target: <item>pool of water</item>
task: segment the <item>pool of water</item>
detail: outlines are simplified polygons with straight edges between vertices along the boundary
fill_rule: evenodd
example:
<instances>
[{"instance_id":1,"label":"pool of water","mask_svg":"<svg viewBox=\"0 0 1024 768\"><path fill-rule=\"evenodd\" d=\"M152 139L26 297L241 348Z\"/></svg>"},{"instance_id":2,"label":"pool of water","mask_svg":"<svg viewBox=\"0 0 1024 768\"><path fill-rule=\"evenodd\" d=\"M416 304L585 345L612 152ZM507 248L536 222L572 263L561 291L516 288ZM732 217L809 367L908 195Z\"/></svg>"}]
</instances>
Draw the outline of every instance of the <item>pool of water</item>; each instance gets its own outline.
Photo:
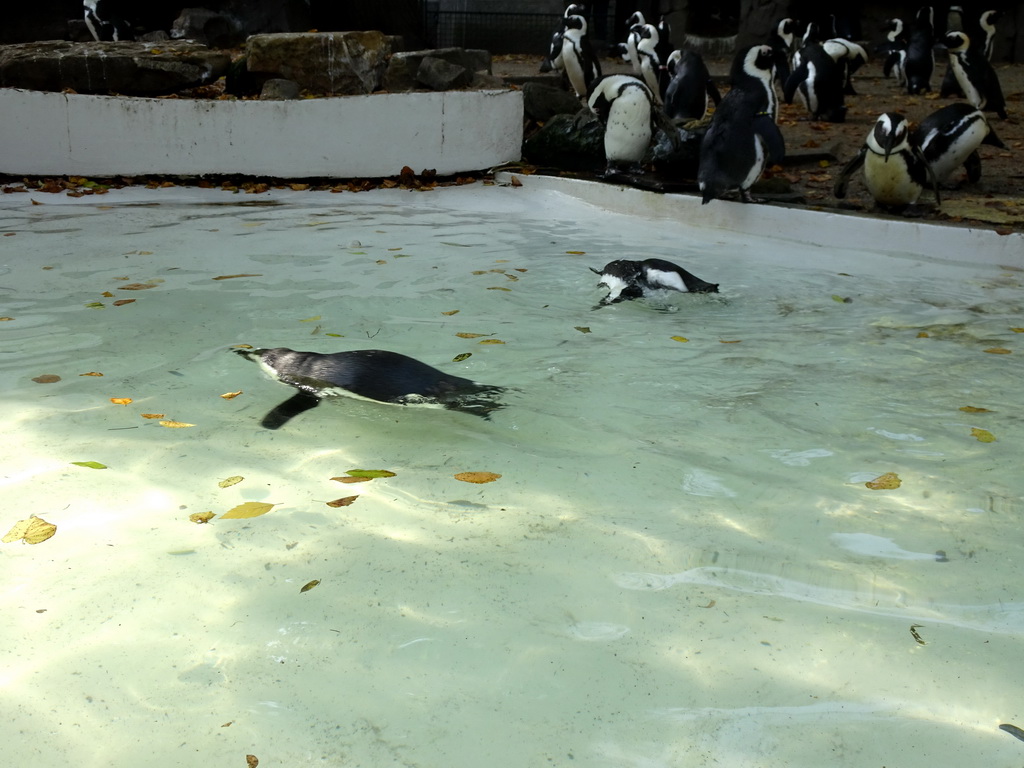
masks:
<instances>
[{"instance_id":1,"label":"pool of water","mask_svg":"<svg viewBox=\"0 0 1024 768\"><path fill-rule=\"evenodd\" d=\"M86 199L15 193L0 197L0 387L3 424L1 533L33 514L58 526L52 539L1 545L6 762L34 766L241 765L252 754L265 766L605 767L1021 765L1024 745L998 725L1024 725L1020 655L1024 632L1020 386L1021 268L880 251L865 241L828 249L616 214L559 194L477 184L422 192L228 194L217 190L124 190ZM292 392L228 350L239 344L326 352L381 348L407 354L458 375L511 388L494 418L338 398L270 432L258 421ZM721 286L720 295L673 294L597 309L596 268L615 258L666 258ZM331 480L355 469L387 469L395 475L353 485ZM245 501L275 505L249 520L219 517ZM473 485L454 478L463 471L501 474L494 482ZM890 472L900 487L875 490L865 484Z\"/></svg>"}]
</instances>

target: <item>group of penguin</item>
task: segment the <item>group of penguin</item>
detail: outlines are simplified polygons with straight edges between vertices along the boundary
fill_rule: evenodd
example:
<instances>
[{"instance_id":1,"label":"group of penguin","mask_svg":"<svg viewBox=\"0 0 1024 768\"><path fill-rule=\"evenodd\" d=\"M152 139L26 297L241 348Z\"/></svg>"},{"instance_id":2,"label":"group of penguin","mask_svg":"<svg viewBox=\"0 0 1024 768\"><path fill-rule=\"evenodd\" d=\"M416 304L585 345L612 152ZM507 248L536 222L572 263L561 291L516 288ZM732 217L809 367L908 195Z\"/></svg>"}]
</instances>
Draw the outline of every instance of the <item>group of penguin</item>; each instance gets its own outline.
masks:
<instances>
[{"instance_id":1,"label":"group of penguin","mask_svg":"<svg viewBox=\"0 0 1024 768\"><path fill-rule=\"evenodd\" d=\"M855 94L852 75L869 60L864 47L845 38L823 34L822 26L813 22L803 26L791 18L779 21L766 43L738 50L729 72L730 90L721 97L698 53L673 48L665 19L654 26L637 11L628 19L628 38L614 50L632 65L633 73L604 75L590 42L584 5L568 4L540 69L564 71L574 92L604 124L603 140L608 172L637 171L658 127L673 141L680 125L705 120L712 102L716 105L700 145L697 180L704 204L735 190L743 202L753 202L750 189L768 167L785 159L785 141L777 124L779 105L777 83L787 104L799 97L812 119L839 123L846 119L845 95ZM936 41L932 7L922 7L908 25L896 18L889 21L886 41L877 49L886 55L884 71L912 94L929 90L937 41L949 52L950 61L941 96L959 94L965 99L934 112L915 128L897 111L879 115L861 150L839 173L833 191L837 199L845 196L851 176L862 169L866 187L879 207L898 210L916 203L925 188L931 185L939 202L939 185L963 165L971 183L981 178L979 148L982 143L1004 148L985 116L986 110L1007 118L998 78L989 61L998 13L990 10L971 18L953 5L946 28L958 28Z\"/></svg>"},{"instance_id":2,"label":"group of penguin","mask_svg":"<svg viewBox=\"0 0 1024 768\"><path fill-rule=\"evenodd\" d=\"M491 413L506 407L499 399L508 388L484 384L449 374L409 356L385 350L356 350L325 354L281 348L259 349L241 345L231 351L257 364L272 378L297 390L295 394L269 411L260 423L265 429L276 430L298 415L319 405L324 398L346 396L399 405L435 406L489 418ZM719 286L701 279L674 263L660 259L616 260L593 272L601 276L598 285L609 290L594 309L627 300L645 297L664 290L692 293L717 293Z\"/></svg>"}]
</instances>

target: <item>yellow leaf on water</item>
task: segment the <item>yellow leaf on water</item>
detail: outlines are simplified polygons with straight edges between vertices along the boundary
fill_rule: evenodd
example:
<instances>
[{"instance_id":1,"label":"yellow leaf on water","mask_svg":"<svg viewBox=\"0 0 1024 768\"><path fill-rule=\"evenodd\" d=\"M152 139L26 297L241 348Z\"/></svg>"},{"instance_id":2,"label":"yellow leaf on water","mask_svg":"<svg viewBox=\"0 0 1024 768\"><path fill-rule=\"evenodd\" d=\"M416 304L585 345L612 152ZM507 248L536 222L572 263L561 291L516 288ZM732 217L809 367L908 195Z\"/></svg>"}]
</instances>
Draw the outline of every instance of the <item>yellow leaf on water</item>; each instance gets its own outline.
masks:
<instances>
[{"instance_id":1,"label":"yellow leaf on water","mask_svg":"<svg viewBox=\"0 0 1024 768\"><path fill-rule=\"evenodd\" d=\"M318 321L322 319L320 315L316 315L318 316L314 316L300 320L300 322L313 322Z\"/></svg>"},{"instance_id":2,"label":"yellow leaf on water","mask_svg":"<svg viewBox=\"0 0 1024 768\"><path fill-rule=\"evenodd\" d=\"M262 276L262 274L250 274L245 273L241 274L225 275L218 276L211 278L214 280L222 280L240 278L251 277L255 277Z\"/></svg>"},{"instance_id":3,"label":"yellow leaf on water","mask_svg":"<svg viewBox=\"0 0 1024 768\"><path fill-rule=\"evenodd\" d=\"M165 419L165 414L148 413L140 414L142 418L149 419Z\"/></svg>"},{"instance_id":4,"label":"yellow leaf on water","mask_svg":"<svg viewBox=\"0 0 1024 768\"><path fill-rule=\"evenodd\" d=\"M684 343L689 341L689 339L685 337L677 335L670 337L670 339L675 341Z\"/></svg>"},{"instance_id":5,"label":"yellow leaf on water","mask_svg":"<svg viewBox=\"0 0 1024 768\"><path fill-rule=\"evenodd\" d=\"M211 511L199 513L194 513L189 516L189 521L199 524L204 524L209 522L215 515L215 513Z\"/></svg>"},{"instance_id":6,"label":"yellow leaf on water","mask_svg":"<svg viewBox=\"0 0 1024 768\"><path fill-rule=\"evenodd\" d=\"M1010 330L1015 333L1024 333L1024 327L1011 327Z\"/></svg>"},{"instance_id":7,"label":"yellow leaf on water","mask_svg":"<svg viewBox=\"0 0 1024 768\"><path fill-rule=\"evenodd\" d=\"M330 478L330 480L339 482L345 484L368 482L375 478L359 476L353 477L343 477L339 476Z\"/></svg>"},{"instance_id":8,"label":"yellow leaf on water","mask_svg":"<svg viewBox=\"0 0 1024 768\"><path fill-rule=\"evenodd\" d=\"M302 587L300 589L300 593L304 593L316 587L321 583L319 579L315 579L307 583Z\"/></svg>"},{"instance_id":9,"label":"yellow leaf on water","mask_svg":"<svg viewBox=\"0 0 1024 768\"><path fill-rule=\"evenodd\" d=\"M347 474L353 477L378 478L394 477L397 474L389 470L377 470L356 469L347 471Z\"/></svg>"},{"instance_id":10,"label":"yellow leaf on water","mask_svg":"<svg viewBox=\"0 0 1024 768\"><path fill-rule=\"evenodd\" d=\"M917 334L916 338L929 338L930 336L926 331L922 331Z\"/></svg>"},{"instance_id":11,"label":"yellow leaf on water","mask_svg":"<svg viewBox=\"0 0 1024 768\"><path fill-rule=\"evenodd\" d=\"M127 405L133 402L133 398L110 398L110 401L114 404L123 405Z\"/></svg>"},{"instance_id":12,"label":"yellow leaf on water","mask_svg":"<svg viewBox=\"0 0 1024 768\"><path fill-rule=\"evenodd\" d=\"M57 375L53 374L44 374L39 376L31 378L34 382L43 384L48 383L55 383L61 381L61 377Z\"/></svg>"},{"instance_id":13,"label":"yellow leaf on water","mask_svg":"<svg viewBox=\"0 0 1024 768\"><path fill-rule=\"evenodd\" d=\"M244 476L231 476L219 482L218 485L221 488L225 488L230 487L244 480Z\"/></svg>"},{"instance_id":14,"label":"yellow leaf on water","mask_svg":"<svg viewBox=\"0 0 1024 768\"><path fill-rule=\"evenodd\" d=\"M337 508L351 505L359 498L357 494L352 496L345 497L326 502L327 506L334 508Z\"/></svg>"},{"instance_id":15,"label":"yellow leaf on water","mask_svg":"<svg viewBox=\"0 0 1024 768\"><path fill-rule=\"evenodd\" d=\"M455 479L465 482L480 484L492 482L503 476L497 473L482 471L470 471L458 473L454 475Z\"/></svg>"},{"instance_id":16,"label":"yellow leaf on water","mask_svg":"<svg viewBox=\"0 0 1024 768\"><path fill-rule=\"evenodd\" d=\"M234 507L227 512L221 515L221 519L245 519L257 517L267 513L277 504L250 501Z\"/></svg>"},{"instance_id":17,"label":"yellow leaf on water","mask_svg":"<svg viewBox=\"0 0 1024 768\"><path fill-rule=\"evenodd\" d=\"M3 544L22 540L29 544L37 544L50 538L56 533L57 526L35 516L32 516L24 520L18 521L2 539Z\"/></svg>"},{"instance_id":18,"label":"yellow leaf on water","mask_svg":"<svg viewBox=\"0 0 1024 768\"><path fill-rule=\"evenodd\" d=\"M996 442L996 438L992 433L987 430L976 428L971 428L971 435L981 442L987 443Z\"/></svg>"},{"instance_id":19,"label":"yellow leaf on water","mask_svg":"<svg viewBox=\"0 0 1024 768\"><path fill-rule=\"evenodd\" d=\"M228 400L233 399L239 395L243 394L243 391L236 391L234 392L228 392L220 395L221 398Z\"/></svg>"},{"instance_id":20,"label":"yellow leaf on water","mask_svg":"<svg viewBox=\"0 0 1024 768\"><path fill-rule=\"evenodd\" d=\"M865 486L874 490L887 490L899 488L901 485L901 481L897 474L892 472L888 472L881 475L872 480L865 483Z\"/></svg>"},{"instance_id":21,"label":"yellow leaf on water","mask_svg":"<svg viewBox=\"0 0 1024 768\"><path fill-rule=\"evenodd\" d=\"M105 374L98 372L89 372L85 373L79 374L79 376L100 377L101 377Z\"/></svg>"},{"instance_id":22,"label":"yellow leaf on water","mask_svg":"<svg viewBox=\"0 0 1024 768\"><path fill-rule=\"evenodd\" d=\"M1012 352L1011 350L1004 348L994 347L983 350L984 352L992 354L1011 354Z\"/></svg>"},{"instance_id":23,"label":"yellow leaf on water","mask_svg":"<svg viewBox=\"0 0 1024 768\"><path fill-rule=\"evenodd\" d=\"M574 326L574 329L582 333L587 334L591 333L590 327L582 326Z\"/></svg>"},{"instance_id":24,"label":"yellow leaf on water","mask_svg":"<svg viewBox=\"0 0 1024 768\"><path fill-rule=\"evenodd\" d=\"M567 251L564 253L571 255L584 255L587 253L584 251Z\"/></svg>"},{"instance_id":25,"label":"yellow leaf on water","mask_svg":"<svg viewBox=\"0 0 1024 768\"><path fill-rule=\"evenodd\" d=\"M472 353L465 352L467 353L461 353L457 355L453 358L453 362L459 362L463 361L472 356Z\"/></svg>"},{"instance_id":26,"label":"yellow leaf on water","mask_svg":"<svg viewBox=\"0 0 1024 768\"><path fill-rule=\"evenodd\" d=\"M725 340L719 339L720 343L727 344L732 344L741 343L742 340Z\"/></svg>"},{"instance_id":27,"label":"yellow leaf on water","mask_svg":"<svg viewBox=\"0 0 1024 768\"><path fill-rule=\"evenodd\" d=\"M481 344L504 344L507 343L499 339L483 339L477 343Z\"/></svg>"},{"instance_id":28,"label":"yellow leaf on water","mask_svg":"<svg viewBox=\"0 0 1024 768\"><path fill-rule=\"evenodd\" d=\"M466 332L457 332L455 335L460 338L470 339L474 338L478 338L483 336L492 335L490 334L486 334Z\"/></svg>"},{"instance_id":29,"label":"yellow leaf on water","mask_svg":"<svg viewBox=\"0 0 1024 768\"><path fill-rule=\"evenodd\" d=\"M183 428L194 427L194 424L181 422L172 420L164 420L159 422L160 426L171 428Z\"/></svg>"},{"instance_id":30,"label":"yellow leaf on water","mask_svg":"<svg viewBox=\"0 0 1024 768\"><path fill-rule=\"evenodd\" d=\"M105 469L109 467L99 462L93 461L84 461L82 462L70 462L74 465L79 466L86 468L97 469Z\"/></svg>"},{"instance_id":31,"label":"yellow leaf on water","mask_svg":"<svg viewBox=\"0 0 1024 768\"><path fill-rule=\"evenodd\" d=\"M976 413L991 412L990 409L980 407L968 406L963 406L958 409L961 411L969 413Z\"/></svg>"},{"instance_id":32,"label":"yellow leaf on water","mask_svg":"<svg viewBox=\"0 0 1024 768\"><path fill-rule=\"evenodd\" d=\"M459 313L460 310L452 310L450 311L445 311L441 313L442 315L449 316Z\"/></svg>"},{"instance_id":33,"label":"yellow leaf on water","mask_svg":"<svg viewBox=\"0 0 1024 768\"><path fill-rule=\"evenodd\" d=\"M509 288L500 286L492 286L487 288L487 290L491 290L512 291Z\"/></svg>"}]
</instances>

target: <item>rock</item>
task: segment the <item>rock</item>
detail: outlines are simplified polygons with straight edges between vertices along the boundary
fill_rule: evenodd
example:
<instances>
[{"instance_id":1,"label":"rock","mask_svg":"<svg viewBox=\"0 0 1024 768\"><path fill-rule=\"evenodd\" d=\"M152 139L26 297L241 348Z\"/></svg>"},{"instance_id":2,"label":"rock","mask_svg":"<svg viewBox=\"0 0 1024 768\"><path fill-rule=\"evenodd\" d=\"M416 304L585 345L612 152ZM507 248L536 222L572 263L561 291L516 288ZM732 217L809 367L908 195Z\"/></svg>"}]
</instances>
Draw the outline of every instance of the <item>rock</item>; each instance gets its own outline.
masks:
<instances>
[{"instance_id":1,"label":"rock","mask_svg":"<svg viewBox=\"0 0 1024 768\"><path fill-rule=\"evenodd\" d=\"M469 87L475 89L506 89L507 85L504 80L500 77L482 72L475 72L472 75Z\"/></svg>"},{"instance_id":2,"label":"rock","mask_svg":"<svg viewBox=\"0 0 1024 768\"><path fill-rule=\"evenodd\" d=\"M603 144L604 127L595 115L588 110L581 110L576 115L564 114L555 115L536 133L524 142L523 149L524 159L533 164L568 170L604 170L605 158Z\"/></svg>"},{"instance_id":3,"label":"rock","mask_svg":"<svg viewBox=\"0 0 1024 768\"><path fill-rule=\"evenodd\" d=\"M212 82L227 72L231 60L229 54L185 41L172 41L156 44L136 42L102 42L76 43L65 41L43 41L0 47L0 86L48 91L71 89L79 93L96 94L155 95L172 93Z\"/></svg>"},{"instance_id":4,"label":"rock","mask_svg":"<svg viewBox=\"0 0 1024 768\"><path fill-rule=\"evenodd\" d=\"M702 123L694 121L691 129L677 127L675 141L670 140L669 136L662 130L657 131L651 146L645 158L645 164L651 164L659 176L674 180L685 179L696 180L698 170L700 145L710 121Z\"/></svg>"},{"instance_id":5,"label":"rock","mask_svg":"<svg viewBox=\"0 0 1024 768\"><path fill-rule=\"evenodd\" d=\"M263 73L296 81L301 88L322 94L345 95L367 94L380 89L388 59L392 51L393 38L376 31L292 33L253 35L246 43L248 68L251 73Z\"/></svg>"},{"instance_id":6,"label":"rock","mask_svg":"<svg viewBox=\"0 0 1024 768\"><path fill-rule=\"evenodd\" d=\"M532 82L527 82L522 85L524 104L524 112L526 116L536 121L544 123L556 114L573 114L580 110L580 100L566 90L549 85Z\"/></svg>"},{"instance_id":7,"label":"rock","mask_svg":"<svg viewBox=\"0 0 1024 768\"><path fill-rule=\"evenodd\" d=\"M423 59L427 57L439 59L463 68L470 73L491 73L491 56L488 51L479 49L446 48L440 49L398 52L391 56L384 78L384 88L392 92L397 92L413 90L418 87L416 76Z\"/></svg>"},{"instance_id":8,"label":"rock","mask_svg":"<svg viewBox=\"0 0 1024 768\"><path fill-rule=\"evenodd\" d=\"M172 24L169 36L173 39L184 39L193 40L216 48L233 48L244 42L245 37L241 30L238 22L230 16L203 8L184 8Z\"/></svg>"},{"instance_id":9,"label":"rock","mask_svg":"<svg viewBox=\"0 0 1024 768\"><path fill-rule=\"evenodd\" d=\"M443 91L461 88L466 86L470 83L472 74L463 67L448 62L442 59L427 56L422 59L416 73L417 82L435 91Z\"/></svg>"},{"instance_id":10,"label":"rock","mask_svg":"<svg viewBox=\"0 0 1024 768\"><path fill-rule=\"evenodd\" d=\"M271 78L264 83L260 95L260 100L294 100L299 98L301 89L298 84L294 81L281 78Z\"/></svg>"}]
</instances>

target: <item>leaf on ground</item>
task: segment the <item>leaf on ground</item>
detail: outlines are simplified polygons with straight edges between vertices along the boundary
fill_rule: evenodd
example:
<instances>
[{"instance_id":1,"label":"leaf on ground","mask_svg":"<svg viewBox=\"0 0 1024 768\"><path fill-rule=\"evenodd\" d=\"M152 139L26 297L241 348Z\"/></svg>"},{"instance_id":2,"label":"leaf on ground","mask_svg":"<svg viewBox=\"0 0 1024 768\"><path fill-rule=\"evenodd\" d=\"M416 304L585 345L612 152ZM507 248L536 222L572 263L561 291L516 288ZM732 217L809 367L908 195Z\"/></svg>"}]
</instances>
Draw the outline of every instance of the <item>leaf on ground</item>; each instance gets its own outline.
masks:
<instances>
[{"instance_id":1,"label":"leaf on ground","mask_svg":"<svg viewBox=\"0 0 1024 768\"><path fill-rule=\"evenodd\" d=\"M245 479L243 476L231 476L219 482L218 485L221 488L227 488L237 484Z\"/></svg>"},{"instance_id":2,"label":"leaf on ground","mask_svg":"<svg viewBox=\"0 0 1024 768\"><path fill-rule=\"evenodd\" d=\"M465 332L457 332L455 335L460 338L469 339L477 338L485 336L494 335L492 334L488 334Z\"/></svg>"},{"instance_id":3,"label":"leaf on ground","mask_svg":"<svg viewBox=\"0 0 1024 768\"><path fill-rule=\"evenodd\" d=\"M250 277L255 277L262 276L262 274L255 274L241 273L243 274L224 275L218 276L211 278L214 280L222 280L239 278Z\"/></svg>"},{"instance_id":4,"label":"leaf on ground","mask_svg":"<svg viewBox=\"0 0 1024 768\"><path fill-rule=\"evenodd\" d=\"M51 374L45 374L32 378L32 381L42 384L49 383L55 383L61 381L61 377L57 375Z\"/></svg>"},{"instance_id":5,"label":"leaf on ground","mask_svg":"<svg viewBox=\"0 0 1024 768\"><path fill-rule=\"evenodd\" d=\"M321 582L318 578L307 583L302 587L300 589L300 593L305 593L319 585Z\"/></svg>"},{"instance_id":6,"label":"leaf on ground","mask_svg":"<svg viewBox=\"0 0 1024 768\"><path fill-rule=\"evenodd\" d=\"M888 472L879 476L872 480L865 482L865 486L874 490L889 490L901 487L901 480L896 473Z\"/></svg>"},{"instance_id":7,"label":"leaf on ground","mask_svg":"<svg viewBox=\"0 0 1024 768\"><path fill-rule=\"evenodd\" d=\"M233 399L242 394L243 394L243 391L236 391L232 392L228 392L220 395L220 397L224 399L229 400Z\"/></svg>"},{"instance_id":8,"label":"leaf on ground","mask_svg":"<svg viewBox=\"0 0 1024 768\"><path fill-rule=\"evenodd\" d=\"M207 524L215 515L215 513L211 511L199 513L194 513L189 516L190 521L197 524Z\"/></svg>"},{"instance_id":9,"label":"leaf on ground","mask_svg":"<svg viewBox=\"0 0 1024 768\"><path fill-rule=\"evenodd\" d=\"M678 335L670 337L670 339L678 342L685 343L689 341L689 339L685 337Z\"/></svg>"},{"instance_id":10,"label":"leaf on ground","mask_svg":"<svg viewBox=\"0 0 1024 768\"><path fill-rule=\"evenodd\" d=\"M120 405L127 405L133 402L133 398L110 398L110 400L113 404Z\"/></svg>"},{"instance_id":11,"label":"leaf on ground","mask_svg":"<svg viewBox=\"0 0 1024 768\"><path fill-rule=\"evenodd\" d=\"M503 476L497 473L482 471L471 471L458 473L454 475L455 479L465 482L477 484L489 483L498 479Z\"/></svg>"},{"instance_id":12,"label":"leaf on ground","mask_svg":"<svg viewBox=\"0 0 1024 768\"><path fill-rule=\"evenodd\" d=\"M148 413L140 414L142 418L149 419L164 419L166 414Z\"/></svg>"},{"instance_id":13,"label":"leaf on ground","mask_svg":"<svg viewBox=\"0 0 1024 768\"><path fill-rule=\"evenodd\" d=\"M347 475L354 477L363 477L372 479L374 478L393 477L396 473L386 470L378 469L374 470L358 469L346 471Z\"/></svg>"},{"instance_id":14,"label":"leaf on ground","mask_svg":"<svg viewBox=\"0 0 1024 768\"><path fill-rule=\"evenodd\" d=\"M983 350L983 352L991 354L1011 354L1012 352L1010 349L998 347L994 347Z\"/></svg>"},{"instance_id":15,"label":"leaf on ground","mask_svg":"<svg viewBox=\"0 0 1024 768\"><path fill-rule=\"evenodd\" d=\"M221 515L221 519L247 519L257 517L268 513L276 504L250 501L234 507L227 512Z\"/></svg>"},{"instance_id":16,"label":"leaf on ground","mask_svg":"<svg viewBox=\"0 0 1024 768\"><path fill-rule=\"evenodd\" d=\"M83 462L71 462L71 464L87 468L96 469L105 469L109 467L99 462L93 461L85 461Z\"/></svg>"},{"instance_id":17,"label":"leaf on ground","mask_svg":"<svg viewBox=\"0 0 1024 768\"><path fill-rule=\"evenodd\" d=\"M971 428L971 435L981 442L987 443L996 442L996 438L992 433L987 430L976 428Z\"/></svg>"},{"instance_id":18,"label":"leaf on ground","mask_svg":"<svg viewBox=\"0 0 1024 768\"><path fill-rule=\"evenodd\" d=\"M971 413L984 413L991 412L990 409L980 407L968 406L970 405L960 407L959 410L964 412Z\"/></svg>"},{"instance_id":19,"label":"leaf on ground","mask_svg":"<svg viewBox=\"0 0 1024 768\"><path fill-rule=\"evenodd\" d=\"M38 517L32 516L24 520L18 521L2 539L3 544L18 541L24 541L29 544L37 544L50 538L56 533L57 526Z\"/></svg>"},{"instance_id":20,"label":"leaf on ground","mask_svg":"<svg viewBox=\"0 0 1024 768\"><path fill-rule=\"evenodd\" d=\"M327 506L334 508L337 508L351 505L358 499L358 495L352 495L354 496L344 497L331 501L326 502Z\"/></svg>"},{"instance_id":21,"label":"leaf on ground","mask_svg":"<svg viewBox=\"0 0 1024 768\"><path fill-rule=\"evenodd\" d=\"M118 307L132 303L138 301L134 299L123 299L112 302L113 306Z\"/></svg>"},{"instance_id":22,"label":"leaf on ground","mask_svg":"<svg viewBox=\"0 0 1024 768\"><path fill-rule=\"evenodd\" d=\"M160 426L171 428L183 428L194 427L194 424L188 423L172 420L164 420L159 422Z\"/></svg>"},{"instance_id":23,"label":"leaf on ground","mask_svg":"<svg viewBox=\"0 0 1024 768\"><path fill-rule=\"evenodd\" d=\"M460 362L465 360L472 356L472 353L465 352L467 353L461 353L457 355L453 358L453 362Z\"/></svg>"}]
</instances>

